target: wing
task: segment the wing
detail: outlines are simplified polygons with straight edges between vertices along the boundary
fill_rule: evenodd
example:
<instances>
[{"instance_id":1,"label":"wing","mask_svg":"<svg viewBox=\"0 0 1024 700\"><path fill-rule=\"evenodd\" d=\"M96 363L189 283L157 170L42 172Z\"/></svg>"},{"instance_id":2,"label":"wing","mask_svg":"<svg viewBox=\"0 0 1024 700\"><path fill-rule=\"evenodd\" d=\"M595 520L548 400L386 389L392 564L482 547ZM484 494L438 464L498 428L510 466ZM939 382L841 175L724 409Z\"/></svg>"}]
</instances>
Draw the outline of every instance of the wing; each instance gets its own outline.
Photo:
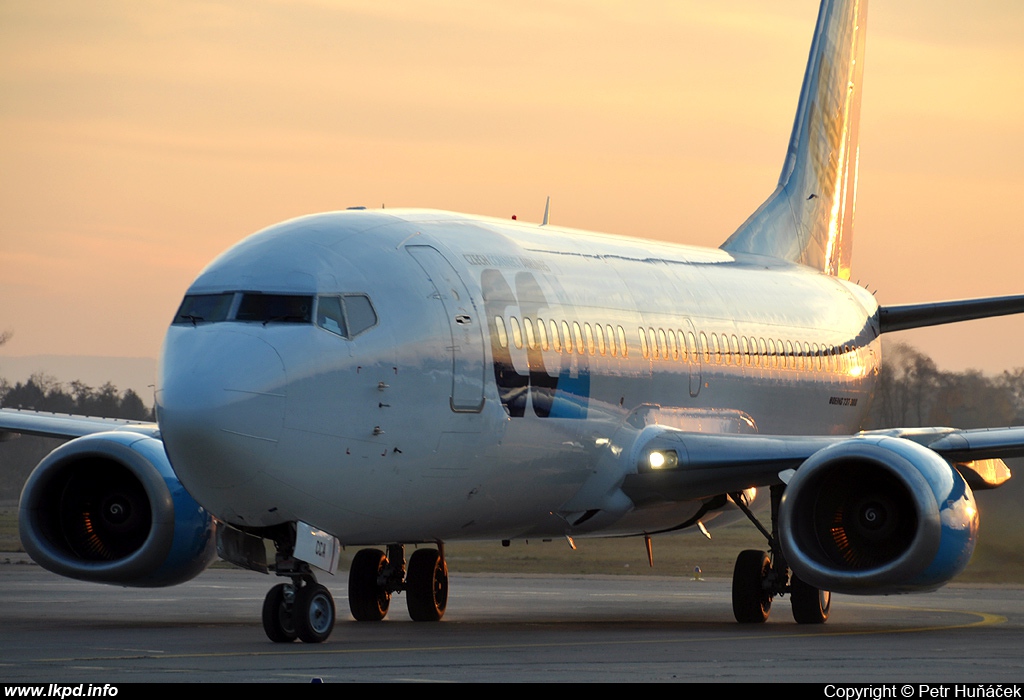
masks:
<instances>
[{"instance_id":1,"label":"wing","mask_svg":"<svg viewBox=\"0 0 1024 700\"><path fill-rule=\"evenodd\" d=\"M154 423L95 417L67 415L15 409L0 409L0 440L8 439L13 435L19 434L70 439L102 432L117 431L135 432L155 438L159 432L158 426Z\"/></svg>"},{"instance_id":2,"label":"wing","mask_svg":"<svg viewBox=\"0 0 1024 700\"><path fill-rule=\"evenodd\" d=\"M649 426L631 455L634 472L625 478L622 489L638 506L676 500L720 498L725 492L753 519L747 507L746 489L772 486L772 532L758 525L784 568L787 564L802 583L821 590L854 593L894 593L936 589L965 568L977 540L978 512L972 489L997 487L1011 477L1002 457L1024 456L1024 427L977 430L942 428L880 430L842 437L689 434L661 426ZM760 575L767 556L757 551L754 592L761 596Z\"/></svg>"},{"instance_id":3,"label":"wing","mask_svg":"<svg viewBox=\"0 0 1024 700\"><path fill-rule=\"evenodd\" d=\"M863 432L855 436L787 436L710 434L685 432L662 426L647 428L634 447L632 459L637 471L624 478L623 491L636 503L697 499L786 482L789 475L822 450L846 443L856 446L865 442L893 446L892 440L913 442L949 463L973 490L995 489L1012 476L1001 459L1024 456L1024 427L966 430L947 428L889 429Z\"/></svg>"}]
</instances>

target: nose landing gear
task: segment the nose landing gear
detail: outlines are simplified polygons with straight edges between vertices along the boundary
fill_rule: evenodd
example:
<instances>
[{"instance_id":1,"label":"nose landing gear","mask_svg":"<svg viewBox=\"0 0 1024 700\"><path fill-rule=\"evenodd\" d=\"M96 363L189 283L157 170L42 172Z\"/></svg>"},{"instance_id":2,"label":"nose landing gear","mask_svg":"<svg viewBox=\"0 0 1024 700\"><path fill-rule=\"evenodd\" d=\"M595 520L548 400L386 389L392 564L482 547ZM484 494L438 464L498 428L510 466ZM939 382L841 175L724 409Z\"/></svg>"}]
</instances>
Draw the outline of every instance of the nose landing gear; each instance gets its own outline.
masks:
<instances>
[{"instance_id":1,"label":"nose landing gear","mask_svg":"<svg viewBox=\"0 0 1024 700\"><path fill-rule=\"evenodd\" d=\"M312 575L297 577L297 583L276 585L268 593L263 603L262 620L264 630L270 640L276 642L292 642L297 638L308 643L321 643L331 635L335 621L335 607L332 595L326 587L316 582Z\"/></svg>"}]
</instances>

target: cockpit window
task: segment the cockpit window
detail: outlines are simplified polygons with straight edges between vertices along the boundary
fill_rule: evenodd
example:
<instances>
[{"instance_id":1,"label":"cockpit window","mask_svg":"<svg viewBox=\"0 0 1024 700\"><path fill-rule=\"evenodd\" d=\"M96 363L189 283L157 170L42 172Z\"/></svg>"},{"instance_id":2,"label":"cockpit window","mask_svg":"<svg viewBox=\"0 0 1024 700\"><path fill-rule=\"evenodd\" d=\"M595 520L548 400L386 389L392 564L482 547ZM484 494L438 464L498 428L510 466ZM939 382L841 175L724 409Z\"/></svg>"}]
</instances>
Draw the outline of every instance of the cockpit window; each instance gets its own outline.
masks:
<instances>
[{"instance_id":1,"label":"cockpit window","mask_svg":"<svg viewBox=\"0 0 1024 700\"><path fill-rule=\"evenodd\" d=\"M343 298L348 325L351 336L357 335L377 324L378 319L368 297L364 295L345 295Z\"/></svg>"},{"instance_id":2,"label":"cockpit window","mask_svg":"<svg viewBox=\"0 0 1024 700\"><path fill-rule=\"evenodd\" d=\"M239 321L255 321L265 323L312 323L312 296L304 295L283 295L252 293L244 293L235 317Z\"/></svg>"},{"instance_id":3,"label":"cockpit window","mask_svg":"<svg viewBox=\"0 0 1024 700\"><path fill-rule=\"evenodd\" d=\"M173 321L172 325L193 325L225 321L258 322L264 325L273 323L312 324L314 320L314 297L310 295L286 294L270 294L255 292L224 292L212 294L192 294L185 297ZM350 339L377 325L378 318L369 297L364 294L350 293L346 294L324 295L316 297L315 321L317 326L341 337Z\"/></svg>"},{"instance_id":4,"label":"cockpit window","mask_svg":"<svg viewBox=\"0 0 1024 700\"><path fill-rule=\"evenodd\" d=\"M322 296L318 298L317 315L317 325L322 328L343 337L347 337L346 326L340 297Z\"/></svg>"},{"instance_id":5,"label":"cockpit window","mask_svg":"<svg viewBox=\"0 0 1024 700\"><path fill-rule=\"evenodd\" d=\"M317 326L343 337L352 338L377 324L378 319L369 298L365 295L359 294L346 294L339 296L318 296L317 317Z\"/></svg>"},{"instance_id":6,"label":"cockpit window","mask_svg":"<svg viewBox=\"0 0 1024 700\"><path fill-rule=\"evenodd\" d=\"M223 321L227 319L234 297L234 293L222 293L218 294L207 294L187 295L178 310L172 323L181 325Z\"/></svg>"}]
</instances>

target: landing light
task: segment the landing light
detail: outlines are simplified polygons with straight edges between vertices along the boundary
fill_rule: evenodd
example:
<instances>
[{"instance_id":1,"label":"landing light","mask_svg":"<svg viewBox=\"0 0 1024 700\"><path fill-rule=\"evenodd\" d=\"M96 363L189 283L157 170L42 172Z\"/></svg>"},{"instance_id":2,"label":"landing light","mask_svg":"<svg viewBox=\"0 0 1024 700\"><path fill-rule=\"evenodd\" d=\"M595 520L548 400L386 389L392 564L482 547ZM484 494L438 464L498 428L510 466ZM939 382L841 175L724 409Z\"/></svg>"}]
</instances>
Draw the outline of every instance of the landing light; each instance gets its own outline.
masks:
<instances>
[{"instance_id":1,"label":"landing light","mask_svg":"<svg viewBox=\"0 0 1024 700\"><path fill-rule=\"evenodd\" d=\"M664 451L652 451L649 456L648 461L649 465L652 470L658 470L671 469L677 467L679 463L678 454L672 450Z\"/></svg>"}]
</instances>

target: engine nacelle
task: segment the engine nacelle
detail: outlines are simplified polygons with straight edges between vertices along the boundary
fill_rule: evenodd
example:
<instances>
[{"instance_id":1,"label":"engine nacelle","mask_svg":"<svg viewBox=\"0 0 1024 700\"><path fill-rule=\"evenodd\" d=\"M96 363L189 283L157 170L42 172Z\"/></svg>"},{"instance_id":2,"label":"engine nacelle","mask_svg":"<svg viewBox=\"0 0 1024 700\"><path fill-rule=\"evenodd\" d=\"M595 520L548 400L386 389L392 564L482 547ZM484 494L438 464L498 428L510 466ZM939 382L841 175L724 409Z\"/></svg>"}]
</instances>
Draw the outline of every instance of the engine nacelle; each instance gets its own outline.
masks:
<instances>
[{"instance_id":1,"label":"engine nacelle","mask_svg":"<svg viewBox=\"0 0 1024 700\"><path fill-rule=\"evenodd\" d=\"M855 437L820 450L803 463L787 486L779 511L780 544L791 569L801 580L818 588L837 592L869 594L920 591L938 588L965 568L975 547L978 528L978 513L972 491L956 470L931 450L905 439L879 436Z\"/></svg>"},{"instance_id":2,"label":"engine nacelle","mask_svg":"<svg viewBox=\"0 0 1024 700\"><path fill-rule=\"evenodd\" d=\"M20 501L19 526L22 545L35 562L54 573L77 579L128 586L149 587L172 585L191 579L204 570L217 557L214 519L187 493L172 470L160 440L130 432L106 432L74 439L53 451L34 469L23 489Z\"/></svg>"}]
</instances>

